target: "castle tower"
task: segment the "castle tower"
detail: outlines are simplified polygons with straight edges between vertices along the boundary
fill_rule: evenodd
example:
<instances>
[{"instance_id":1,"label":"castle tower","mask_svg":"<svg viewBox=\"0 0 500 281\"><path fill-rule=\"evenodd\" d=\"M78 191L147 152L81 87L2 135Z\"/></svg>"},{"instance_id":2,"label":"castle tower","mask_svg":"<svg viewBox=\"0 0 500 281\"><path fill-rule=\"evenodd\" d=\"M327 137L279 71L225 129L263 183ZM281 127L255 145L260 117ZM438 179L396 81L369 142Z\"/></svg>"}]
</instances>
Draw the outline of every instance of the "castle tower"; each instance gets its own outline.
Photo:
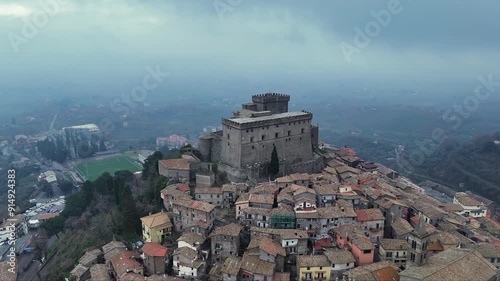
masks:
<instances>
[{"instance_id":1,"label":"castle tower","mask_svg":"<svg viewBox=\"0 0 500 281\"><path fill-rule=\"evenodd\" d=\"M252 100L253 104L255 104L257 111L271 111L272 114L284 113L288 112L288 103L290 100L290 96L285 94L271 93L267 93L265 94L261 94L252 96Z\"/></svg>"},{"instance_id":2,"label":"castle tower","mask_svg":"<svg viewBox=\"0 0 500 281\"><path fill-rule=\"evenodd\" d=\"M419 214L418 223L413 232L409 235L407 239L408 247L408 253L409 253L407 261L408 265L419 266L425 264L427 259L427 249L428 239L431 233L427 231L426 227L426 223L423 217Z\"/></svg>"}]
</instances>

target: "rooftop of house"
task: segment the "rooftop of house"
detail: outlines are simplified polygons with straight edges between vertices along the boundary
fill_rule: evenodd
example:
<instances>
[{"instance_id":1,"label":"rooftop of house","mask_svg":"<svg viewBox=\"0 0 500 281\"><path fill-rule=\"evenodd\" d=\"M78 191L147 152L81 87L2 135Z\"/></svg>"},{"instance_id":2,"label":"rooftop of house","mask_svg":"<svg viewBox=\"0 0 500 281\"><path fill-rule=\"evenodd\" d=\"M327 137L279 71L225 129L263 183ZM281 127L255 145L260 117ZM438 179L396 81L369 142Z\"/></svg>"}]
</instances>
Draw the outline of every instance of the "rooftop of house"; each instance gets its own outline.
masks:
<instances>
[{"instance_id":1,"label":"rooftop of house","mask_svg":"<svg viewBox=\"0 0 500 281\"><path fill-rule=\"evenodd\" d=\"M403 239L381 239L379 242L381 248L382 248L387 251L402 250L407 250L407 241Z\"/></svg>"},{"instance_id":2,"label":"rooftop of house","mask_svg":"<svg viewBox=\"0 0 500 281\"><path fill-rule=\"evenodd\" d=\"M108 272L107 266L104 264L94 264L90 269L91 279L94 280L103 280L101 281L111 280L109 275Z\"/></svg>"},{"instance_id":3,"label":"rooftop of house","mask_svg":"<svg viewBox=\"0 0 500 281\"><path fill-rule=\"evenodd\" d=\"M271 209L271 215L282 215L295 216L295 213L292 207L285 205L284 206L280 206L276 208Z\"/></svg>"},{"instance_id":4,"label":"rooftop of house","mask_svg":"<svg viewBox=\"0 0 500 281\"><path fill-rule=\"evenodd\" d=\"M178 170L190 170L190 162L188 159L180 158L178 159L174 159L162 160L158 161L159 164L167 169Z\"/></svg>"},{"instance_id":5,"label":"rooftop of house","mask_svg":"<svg viewBox=\"0 0 500 281\"><path fill-rule=\"evenodd\" d=\"M485 258L487 259L494 258L500 258L500 245L497 245L489 243L485 243L477 246L476 250Z\"/></svg>"},{"instance_id":6,"label":"rooftop of house","mask_svg":"<svg viewBox=\"0 0 500 281\"><path fill-rule=\"evenodd\" d=\"M17 261L15 264L16 268L15 269L15 273L12 273L12 268L10 262L0 262L0 281L14 281L16 280L17 272Z\"/></svg>"},{"instance_id":7,"label":"rooftop of house","mask_svg":"<svg viewBox=\"0 0 500 281\"><path fill-rule=\"evenodd\" d=\"M323 207L317 208L317 212L318 212L320 218L325 219L346 218L350 217L351 218L356 218L357 216L356 212L355 211L352 206L345 207L335 206L331 206L329 207Z\"/></svg>"},{"instance_id":8,"label":"rooftop of house","mask_svg":"<svg viewBox=\"0 0 500 281\"><path fill-rule=\"evenodd\" d=\"M57 213L47 213L39 214L37 215L37 219L41 221L46 220L59 216L59 212L55 212Z\"/></svg>"},{"instance_id":9,"label":"rooftop of house","mask_svg":"<svg viewBox=\"0 0 500 281\"><path fill-rule=\"evenodd\" d=\"M222 194L223 192L221 187L196 187L194 191L195 196L196 195L201 194Z\"/></svg>"},{"instance_id":10,"label":"rooftop of house","mask_svg":"<svg viewBox=\"0 0 500 281\"><path fill-rule=\"evenodd\" d=\"M310 113L300 111L298 112L289 112L273 114L265 116L253 117L236 118L226 119L228 120L235 123L240 124L238 125L257 122L261 122L279 119L285 118L300 117L305 117L310 116Z\"/></svg>"},{"instance_id":11,"label":"rooftop of house","mask_svg":"<svg viewBox=\"0 0 500 281\"><path fill-rule=\"evenodd\" d=\"M405 203L399 200L390 198L382 197L383 198L379 198L374 201L375 204L384 208L384 209L388 209L395 205L397 205L403 207L408 207Z\"/></svg>"},{"instance_id":12,"label":"rooftop of house","mask_svg":"<svg viewBox=\"0 0 500 281\"><path fill-rule=\"evenodd\" d=\"M395 233L399 236L407 234L412 232L414 229L408 221L402 218L398 217L397 217L391 225L391 226Z\"/></svg>"},{"instance_id":13,"label":"rooftop of house","mask_svg":"<svg viewBox=\"0 0 500 281\"><path fill-rule=\"evenodd\" d=\"M370 241L365 235L363 230L359 229L358 226L351 225L347 223L346 225L342 225L338 227L332 228L332 232L339 236L343 239L349 238L352 244L362 250L373 250L374 248L373 244Z\"/></svg>"},{"instance_id":14,"label":"rooftop of house","mask_svg":"<svg viewBox=\"0 0 500 281\"><path fill-rule=\"evenodd\" d=\"M355 212L357 216L356 220L359 222L374 221L386 220L385 219L385 218L381 211L377 208L372 208L370 209L360 209L355 211Z\"/></svg>"},{"instance_id":15,"label":"rooftop of house","mask_svg":"<svg viewBox=\"0 0 500 281\"><path fill-rule=\"evenodd\" d=\"M275 272L272 280L275 281L287 281L291 280L290 277L290 273L288 272Z\"/></svg>"},{"instance_id":16,"label":"rooftop of house","mask_svg":"<svg viewBox=\"0 0 500 281\"><path fill-rule=\"evenodd\" d=\"M309 181L310 177L310 175L306 173L293 173L295 174L290 174L289 176L292 181Z\"/></svg>"},{"instance_id":17,"label":"rooftop of house","mask_svg":"<svg viewBox=\"0 0 500 281\"><path fill-rule=\"evenodd\" d=\"M95 250L88 251L79 259L79 263L84 265L91 262L96 259L98 258L98 256L103 254L103 252L102 251L98 249L93 249Z\"/></svg>"},{"instance_id":18,"label":"rooftop of house","mask_svg":"<svg viewBox=\"0 0 500 281\"><path fill-rule=\"evenodd\" d=\"M248 201L251 203L260 204L273 205L274 201L274 195L272 194L250 194Z\"/></svg>"},{"instance_id":19,"label":"rooftop of house","mask_svg":"<svg viewBox=\"0 0 500 281\"><path fill-rule=\"evenodd\" d=\"M126 247L124 243L120 241L116 241L114 240L104 245L102 248L103 253L105 254L114 249L118 249L117 248L126 250Z\"/></svg>"},{"instance_id":20,"label":"rooftop of house","mask_svg":"<svg viewBox=\"0 0 500 281\"><path fill-rule=\"evenodd\" d=\"M254 207L248 207L240 210L242 213L247 214L261 215L265 215L269 216L270 215L272 210L270 209Z\"/></svg>"},{"instance_id":21,"label":"rooftop of house","mask_svg":"<svg viewBox=\"0 0 500 281\"><path fill-rule=\"evenodd\" d=\"M180 247L175 250L173 254L175 256L181 256L185 257L190 260L195 260L197 257L197 252L194 250L188 247Z\"/></svg>"},{"instance_id":22,"label":"rooftop of house","mask_svg":"<svg viewBox=\"0 0 500 281\"><path fill-rule=\"evenodd\" d=\"M280 177L276 179L276 182L279 183L291 183L294 181L289 177L291 176L283 176L285 177Z\"/></svg>"},{"instance_id":23,"label":"rooftop of house","mask_svg":"<svg viewBox=\"0 0 500 281\"><path fill-rule=\"evenodd\" d=\"M222 265L221 272L224 273L234 276L238 275L240 269L242 264L241 259L237 256L232 255L225 259L223 266Z\"/></svg>"},{"instance_id":24,"label":"rooftop of house","mask_svg":"<svg viewBox=\"0 0 500 281\"><path fill-rule=\"evenodd\" d=\"M450 248L428 258L427 263L418 267L409 267L400 273L400 276L402 276L424 281L431 280L469 280L482 281L491 280L496 274L496 268L487 260L483 258L479 252L471 249L457 248Z\"/></svg>"},{"instance_id":25,"label":"rooftop of house","mask_svg":"<svg viewBox=\"0 0 500 281\"><path fill-rule=\"evenodd\" d=\"M351 252L346 250L340 249L325 249L324 254L332 264L341 264L354 263L355 259Z\"/></svg>"},{"instance_id":26,"label":"rooftop of house","mask_svg":"<svg viewBox=\"0 0 500 281\"><path fill-rule=\"evenodd\" d=\"M273 276L275 267L275 264L273 263L261 260L258 255L249 255L248 252L244 252L241 264L241 269L247 272L254 274L262 274L268 276Z\"/></svg>"},{"instance_id":27,"label":"rooftop of house","mask_svg":"<svg viewBox=\"0 0 500 281\"><path fill-rule=\"evenodd\" d=\"M148 227L149 228L153 228L162 227L167 228L172 227L172 224L168 215L166 212L160 212L158 213L149 215L141 218L142 223Z\"/></svg>"},{"instance_id":28,"label":"rooftop of house","mask_svg":"<svg viewBox=\"0 0 500 281\"><path fill-rule=\"evenodd\" d=\"M196 210L201 211L207 213L212 212L215 208L217 206L201 201L199 201L186 198L179 198L172 204L176 205Z\"/></svg>"},{"instance_id":29,"label":"rooftop of house","mask_svg":"<svg viewBox=\"0 0 500 281\"><path fill-rule=\"evenodd\" d=\"M424 215L429 218L433 218L444 215L446 211L441 210L441 209L430 204L421 202L420 201L416 201L412 203L413 207Z\"/></svg>"},{"instance_id":30,"label":"rooftop of house","mask_svg":"<svg viewBox=\"0 0 500 281\"><path fill-rule=\"evenodd\" d=\"M486 206L490 206L488 205L494 204L494 201L490 200L479 195L473 193L469 191L466 191L466 194L474 199L479 201L483 203Z\"/></svg>"},{"instance_id":31,"label":"rooftop of house","mask_svg":"<svg viewBox=\"0 0 500 281\"><path fill-rule=\"evenodd\" d=\"M460 212L464 210L464 209L461 205L457 204L455 204L449 203L451 204L446 204L442 206L441 207L442 210L446 212Z\"/></svg>"},{"instance_id":32,"label":"rooftop of house","mask_svg":"<svg viewBox=\"0 0 500 281\"><path fill-rule=\"evenodd\" d=\"M145 255L155 257L165 257L171 253L171 250L166 247L154 242L146 242L141 249Z\"/></svg>"},{"instance_id":33,"label":"rooftop of house","mask_svg":"<svg viewBox=\"0 0 500 281\"><path fill-rule=\"evenodd\" d=\"M309 236L307 232L303 230L297 229L279 229L267 228L255 227L251 227L250 230L252 237L259 233L271 235L276 235L282 237L280 238L286 240L293 239L308 239Z\"/></svg>"},{"instance_id":34,"label":"rooftop of house","mask_svg":"<svg viewBox=\"0 0 500 281\"><path fill-rule=\"evenodd\" d=\"M126 273L132 271L138 271L143 270L143 269L142 265L136 260L141 258L140 255L135 252L128 251L124 251L113 258L111 262L115 271L117 275L117 276L121 276Z\"/></svg>"},{"instance_id":35,"label":"rooftop of house","mask_svg":"<svg viewBox=\"0 0 500 281\"><path fill-rule=\"evenodd\" d=\"M190 245L200 244L200 245L204 243L206 239L203 235L197 233L191 232L184 232L177 240L178 242L182 241Z\"/></svg>"},{"instance_id":36,"label":"rooftop of house","mask_svg":"<svg viewBox=\"0 0 500 281\"><path fill-rule=\"evenodd\" d=\"M472 196L467 195L467 194L462 192L458 192L457 194L456 192L455 199L463 206L473 207L478 206L484 206L484 204L478 200L473 198Z\"/></svg>"},{"instance_id":37,"label":"rooftop of house","mask_svg":"<svg viewBox=\"0 0 500 281\"><path fill-rule=\"evenodd\" d=\"M84 274L90 269L80 264L77 264L73 270L70 273L71 276L74 276L78 278L84 275Z\"/></svg>"},{"instance_id":38,"label":"rooftop of house","mask_svg":"<svg viewBox=\"0 0 500 281\"><path fill-rule=\"evenodd\" d=\"M327 267L331 266L331 263L325 255L298 255L297 258L296 263L298 267Z\"/></svg>"},{"instance_id":39,"label":"rooftop of house","mask_svg":"<svg viewBox=\"0 0 500 281\"><path fill-rule=\"evenodd\" d=\"M317 194L321 196L328 195L333 195L337 193L338 192L338 188L335 185L331 184L316 184L318 185L314 185L313 189L315 190Z\"/></svg>"},{"instance_id":40,"label":"rooftop of house","mask_svg":"<svg viewBox=\"0 0 500 281\"><path fill-rule=\"evenodd\" d=\"M275 194L279 189L279 187L277 185L273 184L261 184L253 188L249 191L249 193L256 194Z\"/></svg>"},{"instance_id":41,"label":"rooftop of house","mask_svg":"<svg viewBox=\"0 0 500 281\"><path fill-rule=\"evenodd\" d=\"M219 235L236 236L235 237L239 236L243 228L243 226L239 224L234 223L230 223L225 225L216 227L210 235L210 237L211 237Z\"/></svg>"},{"instance_id":42,"label":"rooftop of house","mask_svg":"<svg viewBox=\"0 0 500 281\"><path fill-rule=\"evenodd\" d=\"M399 281L398 267L390 261L383 261L381 262L377 262L367 265L357 267L347 271L343 273L344 276L350 278L349 280L364 281Z\"/></svg>"},{"instance_id":43,"label":"rooftop of house","mask_svg":"<svg viewBox=\"0 0 500 281\"><path fill-rule=\"evenodd\" d=\"M256 237L252 237L247 249L259 248L260 250L265 252L271 255L276 257L278 255L282 256L286 256L286 252L284 248L272 239L270 237L264 236L254 236Z\"/></svg>"}]
</instances>

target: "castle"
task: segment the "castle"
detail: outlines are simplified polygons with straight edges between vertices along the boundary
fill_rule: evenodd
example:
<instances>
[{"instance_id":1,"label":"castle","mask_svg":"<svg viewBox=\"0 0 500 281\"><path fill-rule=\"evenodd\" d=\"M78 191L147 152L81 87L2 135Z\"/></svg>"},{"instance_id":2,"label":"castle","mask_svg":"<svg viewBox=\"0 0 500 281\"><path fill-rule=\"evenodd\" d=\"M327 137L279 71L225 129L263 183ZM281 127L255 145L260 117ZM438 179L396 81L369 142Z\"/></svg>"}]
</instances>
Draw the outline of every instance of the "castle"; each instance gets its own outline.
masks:
<instances>
[{"instance_id":1,"label":"castle","mask_svg":"<svg viewBox=\"0 0 500 281\"><path fill-rule=\"evenodd\" d=\"M324 165L323 158L317 149L319 137L319 128L311 124L313 114L305 111L293 112L288 112L289 95L273 93L252 96L252 103L241 104L243 108L233 113L233 118L222 118L222 130L200 138L199 148L203 161L217 163L220 170L226 172L230 181L240 182L250 178L256 179L265 178L273 147L276 147L280 163L280 174L287 174L299 172L315 173L321 171Z\"/></svg>"}]
</instances>

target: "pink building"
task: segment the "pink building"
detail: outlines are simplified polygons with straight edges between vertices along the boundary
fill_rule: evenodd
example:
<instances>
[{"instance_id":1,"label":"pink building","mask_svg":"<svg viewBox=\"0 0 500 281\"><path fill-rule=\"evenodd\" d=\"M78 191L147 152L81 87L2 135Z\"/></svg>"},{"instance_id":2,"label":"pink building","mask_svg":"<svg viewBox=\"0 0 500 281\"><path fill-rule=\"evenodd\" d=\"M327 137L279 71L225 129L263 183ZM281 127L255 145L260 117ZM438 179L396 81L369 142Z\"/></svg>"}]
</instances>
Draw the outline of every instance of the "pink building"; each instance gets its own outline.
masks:
<instances>
[{"instance_id":1,"label":"pink building","mask_svg":"<svg viewBox=\"0 0 500 281\"><path fill-rule=\"evenodd\" d=\"M331 234L333 234L336 243L339 248L343 249L345 248L349 250L355 259L355 266L367 265L373 263L374 259L374 247L368 238L364 235L364 230L360 229L356 226L352 225L344 225L337 227L330 230Z\"/></svg>"}]
</instances>

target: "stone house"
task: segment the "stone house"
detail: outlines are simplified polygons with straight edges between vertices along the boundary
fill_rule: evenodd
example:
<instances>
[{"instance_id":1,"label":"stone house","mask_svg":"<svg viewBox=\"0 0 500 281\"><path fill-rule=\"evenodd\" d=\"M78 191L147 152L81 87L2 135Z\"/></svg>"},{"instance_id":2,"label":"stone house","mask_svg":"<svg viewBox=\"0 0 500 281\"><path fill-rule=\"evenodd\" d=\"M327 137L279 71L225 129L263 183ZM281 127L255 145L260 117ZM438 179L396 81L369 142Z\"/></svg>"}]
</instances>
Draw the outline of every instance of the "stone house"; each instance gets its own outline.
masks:
<instances>
[{"instance_id":1,"label":"stone house","mask_svg":"<svg viewBox=\"0 0 500 281\"><path fill-rule=\"evenodd\" d=\"M291 229L279 229L267 228L251 227L250 229L251 237L265 236L269 237L282 246L285 250L287 256L302 255L307 254L308 250L308 234L305 230Z\"/></svg>"},{"instance_id":2,"label":"stone house","mask_svg":"<svg viewBox=\"0 0 500 281\"><path fill-rule=\"evenodd\" d=\"M252 226L263 227L265 228L270 227L271 223L271 211L273 210L261 208L247 207L249 208L245 208L240 211L240 215L237 217L240 222L247 226Z\"/></svg>"},{"instance_id":3,"label":"stone house","mask_svg":"<svg viewBox=\"0 0 500 281\"><path fill-rule=\"evenodd\" d=\"M246 251L249 255L258 256L260 260L269 262L275 265L275 271L284 271L284 260L286 256L286 252L284 248L272 239L266 236L257 236L252 238L248 246Z\"/></svg>"},{"instance_id":4,"label":"stone house","mask_svg":"<svg viewBox=\"0 0 500 281\"><path fill-rule=\"evenodd\" d=\"M235 223L231 223L223 226L216 227L210 235L211 243L211 252L212 262L222 262L227 258L231 256L237 255L240 247L240 236L243 226Z\"/></svg>"},{"instance_id":5,"label":"stone house","mask_svg":"<svg viewBox=\"0 0 500 281\"><path fill-rule=\"evenodd\" d=\"M334 238L337 245L341 250L345 248L349 250L355 258L355 265L358 266L373 263L374 259L374 253L375 249L374 246L366 236L363 229L359 229L357 226L351 225L344 225L332 229L331 232Z\"/></svg>"},{"instance_id":6,"label":"stone house","mask_svg":"<svg viewBox=\"0 0 500 281\"><path fill-rule=\"evenodd\" d=\"M143 238L145 242L153 242L161 244L165 243L167 238L171 235L173 226L167 213L162 211L161 212L144 217L141 217Z\"/></svg>"},{"instance_id":7,"label":"stone house","mask_svg":"<svg viewBox=\"0 0 500 281\"><path fill-rule=\"evenodd\" d=\"M385 218L380 210L376 208L369 209L360 209L355 211L357 216L356 220L362 230L363 228L366 236L369 237L372 242L376 242L378 239L383 238L384 232L384 224Z\"/></svg>"},{"instance_id":8,"label":"stone house","mask_svg":"<svg viewBox=\"0 0 500 281\"><path fill-rule=\"evenodd\" d=\"M326 207L318 208L317 212L319 216L319 223L320 229L319 233L320 237L329 237L328 233L330 229L341 225L348 224L355 224L357 215L352 206L343 207L339 206L332 206L330 207Z\"/></svg>"},{"instance_id":9,"label":"stone house","mask_svg":"<svg viewBox=\"0 0 500 281\"><path fill-rule=\"evenodd\" d=\"M215 206L211 204L200 201L190 199L178 198L173 204L174 221L173 222L176 231L182 231L185 229L195 225L200 221L206 223L210 229L213 228L213 223L215 219L214 212Z\"/></svg>"},{"instance_id":10,"label":"stone house","mask_svg":"<svg viewBox=\"0 0 500 281\"><path fill-rule=\"evenodd\" d=\"M383 239L379 240L379 250L379 258L381 262L387 260L391 261L399 267L406 267L407 253L407 244L406 240L400 239Z\"/></svg>"},{"instance_id":11,"label":"stone house","mask_svg":"<svg viewBox=\"0 0 500 281\"><path fill-rule=\"evenodd\" d=\"M346 250L334 249L325 249L324 254L328 259L331 264L331 279L335 280L335 278L341 278L343 272L350 269L354 267L355 259L351 252Z\"/></svg>"},{"instance_id":12,"label":"stone house","mask_svg":"<svg viewBox=\"0 0 500 281\"><path fill-rule=\"evenodd\" d=\"M224 203L223 192L221 187L196 187L194 193L195 200L200 201L202 201L216 206L217 207L223 207Z\"/></svg>"},{"instance_id":13,"label":"stone house","mask_svg":"<svg viewBox=\"0 0 500 281\"><path fill-rule=\"evenodd\" d=\"M144 255L144 264L149 274L155 274L162 275L166 273L167 267L171 257L172 251L166 247L163 246L157 243L151 242L146 242L141 249Z\"/></svg>"},{"instance_id":14,"label":"stone house","mask_svg":"<svg viewBox=\"0 0 500 281\"><path fill-rule=\"evenodd\" d=\"M174 184L168 186L162 190L161 189L160 195L163 200L166 210L169 211L172 209L173 204L177 198L191 199L189 186L186 184Z\"/></svg>"}]
</instances>

